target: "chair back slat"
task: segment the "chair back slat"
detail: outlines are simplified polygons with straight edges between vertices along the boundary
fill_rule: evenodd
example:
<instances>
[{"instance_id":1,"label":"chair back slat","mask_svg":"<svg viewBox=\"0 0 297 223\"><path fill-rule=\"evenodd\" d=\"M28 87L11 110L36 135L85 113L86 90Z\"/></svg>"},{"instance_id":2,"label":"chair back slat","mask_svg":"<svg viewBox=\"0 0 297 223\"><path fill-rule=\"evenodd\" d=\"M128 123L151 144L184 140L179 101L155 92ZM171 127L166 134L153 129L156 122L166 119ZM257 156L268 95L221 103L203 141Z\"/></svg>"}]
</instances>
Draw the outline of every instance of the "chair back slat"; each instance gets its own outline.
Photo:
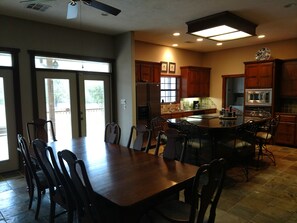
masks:
<instances>
[{"instance_id":1,"label":"chair back slat","mask_svg":"<svg viewBox=\"0 0 297 223\"><path fill-rule=\"evenodd\" d=\"M206 222L210 223L214 223L215 219L215 215L216 209L222 190L225 177L225 160L221 158L222 159L216 159L212 161L208 164L203 164L198 170L193 184L192 193L192 198L190 202L191 203L190 222L195 223L193 222L200 223L205 222L205 216L209 207L210 207L209 215Z\"/></svg>"},{"instance_id":2,"label":"chair back slat","mask_svg":"<svg viewBox=\"0 0 297 223\"><path fill-rule=\"evenodd\" d=\"M58 156L60 165L63 173L65 175L69 185L72 185L72 193L75 193L77 195L75 201L78 209L78 213L80 220L87 219L86 223L87 222L99 222L100 217L98 216L101 214L97 212L96 204L93 200L94 192L89 179L83 160L78 160L75 154L68 150L64 150L59 152L58 151Z\"/></svg>"},{"instance_id":3,"label":"chair back slat","mask_svg":"<svg viewBox=\"0 0 297 223\"><path fill-rule=\"evenodd\" d=\"M121 130L120 126L116 123L112 122L113 123L108 123L105 128L105 136L104 141L108 143L117 144L119 144L121 136Z\"/></svg>"},{"instance_id":4,"label":"chair back slat","mask_svg":"<svg viewBox=\"0 0 297 223\"><path fill-rule=\"evenodd\" d=\"M151 136L151 130L146 127L148 126L139 124L139 125L131 127L129 139L127 145L128 148L132 147L135 150L148 152L149 148L150 150ZM134 140L132 145L132 140L134 136Z\"/></svg>"},{"instance_id":5,"label":"chair back slat","mask_svg":"<svg viewBox=\"0 0 297 223\"><path fill-rule=\"evenodd\" d=\"M53 141L57 141L56 139L54 127L53 123L51 120L39 119L41 118L37 119L32 122L28 122L27 125L27 131L28 139L30 143L31 144L34 139L42 139L45 143L49 142L49 137L48 132L50 132Z\"/></svg>"}]
</instances>

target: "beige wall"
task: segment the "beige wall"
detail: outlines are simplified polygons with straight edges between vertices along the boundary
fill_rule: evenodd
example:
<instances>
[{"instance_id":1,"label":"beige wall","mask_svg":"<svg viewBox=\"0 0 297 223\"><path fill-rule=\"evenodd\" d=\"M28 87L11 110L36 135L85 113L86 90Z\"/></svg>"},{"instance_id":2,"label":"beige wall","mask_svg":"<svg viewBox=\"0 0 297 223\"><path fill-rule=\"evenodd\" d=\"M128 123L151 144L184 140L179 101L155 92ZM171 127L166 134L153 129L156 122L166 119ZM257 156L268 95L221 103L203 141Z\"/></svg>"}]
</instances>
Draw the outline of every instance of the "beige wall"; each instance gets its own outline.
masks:
<instances>
[{"instance_id":1,"label":"beige wall","mask_svg":"<svg viewBox=\"0 0 297 223\"><path fill-rule=\"evenodd\" d=\"M190 51L178 49L176 48L157 45L136 41L135 44L135 60L139 60L157 62L165 61L166 62L172 62L176 63L176 72L175 74L179 75L180 73L180 66L190 66L188 65L197 66L201 66L202 62L202 54L197 52Z\"/></svg>"},{"instance_id":2,"label":"beige wall","mask_svg":"<svg viewBox=\"0 0 297 223\"><path fill-rule=\"evenodd\" d=\"M210 96L217 106L218 110L222 105L222 100L221 102L222 92L222 75L237 74L244 74L244 61L255 61L255 54L260 48L265 47L269 48L271 51L271 58L278 59L290 59L297 58L297 39L293 39L291 40L271 43L251 46L209 53L203 55L203 59L202 66L212 67L211 74L211 79Z\"/></svg>"},{"instance_id":3,"label":"beige wall","mask_svg":"<svg viewBox=\"0 0 297 223\"><path fill-rule=\"evenodd\" d=\"M0 44L1 47L11 47L20 49L19 62L21 89L22 117L24 127L25 123L33 119L33 109L32 94L30 62L28 50L34 50L51 52L69 54L105 58L115 58L115 54L114 37L107 35L103 35L95 33L79 31L79 30L65 28L57 26L24 20L0 15L0 25L1 29Z\"/></svg>"},{"instance_id":4,"label":"beige wall","mask_svg":"<svg viewBox=\"0 0 297 223\"><path fill-rule=\"evenodd\" d=\"M297 39L283 41L238 48L208 53L200 53L168 47L146 43L136 41L135 48L135 60L154 61L154 62L167 61L171 61L176 63L177 67L177 74L179 74L179 67L188 65L197 66L211 67L211 82L210 93L211 99L216 103L218 110L222 105L222 80L221 75L244 74L244 61L255 61L255 54L260 48L267 47L271 50L272 58L285 59L290 59L297 58ZM172 57L169 60L165 57L168 55Z\"/></svg>"}]
</instances>

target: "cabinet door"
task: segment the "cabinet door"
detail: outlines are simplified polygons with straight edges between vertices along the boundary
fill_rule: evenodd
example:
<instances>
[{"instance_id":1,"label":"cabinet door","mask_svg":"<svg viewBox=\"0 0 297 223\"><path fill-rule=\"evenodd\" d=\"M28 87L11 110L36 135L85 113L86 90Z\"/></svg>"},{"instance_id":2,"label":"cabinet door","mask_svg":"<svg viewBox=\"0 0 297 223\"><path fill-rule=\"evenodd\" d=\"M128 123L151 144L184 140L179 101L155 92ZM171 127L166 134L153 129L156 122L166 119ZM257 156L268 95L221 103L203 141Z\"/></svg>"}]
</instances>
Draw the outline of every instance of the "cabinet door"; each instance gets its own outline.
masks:
<instances>
[{"instance_id":1,"label":"cabinet door","mask_svg":"<svg viewBox=\"0 0 297 223\"><path fill-rule=\"evenodd\" d=\"M161 65L159 64L154 64L153 67L153 82L158 83L160 83L161 67Z\"/></svg>"},{"instance_id":2,"label":"cabinet door","mask_svg":"<svg viewBox=\"0 0 297 223\"><path fill-rule=\"evenodd\" d=\"M141 64L137 63L135 63L135 81L137 82L141 82Z\"/></svg>"},{"instance_id":3,"label":"cabinet door","mask_svg":"<svg viewBox=\"0 0 297 223\"><path fill-rule=\"evenodd\" d=\"M248 88L271 88L273 85L273 63L269 62L271 63L248 64L245 68L245 87Z\"/></svg>"},{"instance_id":4,"label":"cabinet door","mask_svg":"<svg viewBox=\"0 0 297 223\"><path fill-rule=\"evenodd\" d=\"M198 86L199 96L202 97L209 97L209 92L210 88L209 90L210 82L210 75L208 70L202 70L198 72Z\"/></svg>"},{"instance_id":5,"label":"cabinet door","mask_svg":"<svg viewBox=\"0 0 297 223\"><path fill-rule=\"evenodd\" d=\"M282 69L281 83L281 87L280 91L281 96L286 97L297 97L297 61L290 61L284 63Z\"/></svg>"},{"instance_id":6,"label":"cabinet door","mask_svg":"<svg viewBox=\"0 0 297 223\"><path fill-rule=\"evenodd\" d=\"M254 88L258 87L258 79L257 77L258 69L257 65L246 65L245 70L245 88Z\"/></svg>"},{"instance_id":7,"label":"cabinet door","mask_svg":"<svg viewBox=\"0 0 297 223\"><path fill-rule=\"evenodd\" d=\"M273 85L273 64L271 63L265 63L263 64L259 64L258 67L258 87L265 88L271 88Z\"/></svg>"},{"instance_id":8,"label":"cabinet door","mask_svg":"<svg viewBox=\"0 0 297 223\"><path fill-rule=\"evenodd\" d=\"M141 81L148 82L153 82L153 70L151 65L149 64L141 64L140 77L141 75Z\"/></svg>"},{"instance_id":9,"label":"cabinet door","mask_svg":"<svg viewBox=\"0 0 297 223\"><path fill-rule=\"evenodd\" d=\"M295 141L295 131L296 125L297 124L293 123L280 122L277 129L275 143L280 144L290 145L294 145Z\"/></svg>"}]
</instances>

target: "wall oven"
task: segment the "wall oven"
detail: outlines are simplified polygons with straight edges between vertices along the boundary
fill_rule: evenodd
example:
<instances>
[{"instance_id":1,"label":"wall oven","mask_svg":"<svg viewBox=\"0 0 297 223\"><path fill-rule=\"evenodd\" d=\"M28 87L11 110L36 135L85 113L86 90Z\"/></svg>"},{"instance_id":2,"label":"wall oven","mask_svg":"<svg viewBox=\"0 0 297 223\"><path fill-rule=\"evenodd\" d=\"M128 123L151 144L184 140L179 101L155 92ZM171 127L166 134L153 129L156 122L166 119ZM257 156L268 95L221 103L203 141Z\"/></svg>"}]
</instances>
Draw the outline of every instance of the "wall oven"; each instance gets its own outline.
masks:
<instances>
[{"instance_id":1,"label":"wall oven","mask_svg":"<svg viewBox=\"0 0 297 223\"><path fill-rule=\"evenodd\" d=\"M266 88L268 89L246 89L245 92L245 105L248 106L271 106L272 104L272 89L270 88Z\"/></svg>"}]
</instances>

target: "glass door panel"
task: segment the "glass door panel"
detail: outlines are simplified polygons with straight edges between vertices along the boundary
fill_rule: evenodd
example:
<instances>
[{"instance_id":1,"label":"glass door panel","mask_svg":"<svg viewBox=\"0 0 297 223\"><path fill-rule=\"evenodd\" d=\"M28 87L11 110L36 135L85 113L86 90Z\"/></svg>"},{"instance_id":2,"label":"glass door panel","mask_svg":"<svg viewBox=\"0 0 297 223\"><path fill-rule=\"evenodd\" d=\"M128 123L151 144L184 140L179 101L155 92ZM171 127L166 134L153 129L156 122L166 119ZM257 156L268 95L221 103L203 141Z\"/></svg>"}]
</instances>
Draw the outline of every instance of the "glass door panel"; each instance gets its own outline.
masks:
<instances>
[{"instance_id":1,"label":"glass door panel","mask_svg":"<svg viewBox=\"0 0 297 223\"><path fill-rule=\"evenodd\" d=\"M9 158L8 142L7 137L7 121L6 112L4 88L4 78L2 77L0 77L0 118L1 116L0 123L0 142L1 148L0 157L0 161L8 160Z\"/></svg>"},{"instance_id":2,"label":"glass door panel","mask_svg":"<svg viewBox=\"0 0 297 223\"><path fill-rule=\"evenodd\" d=\"M52 120L55 130L56 138L72 138L72 128L71 117L70 88L70 84L68 79L55 79L45 78L45 82L46 102L45 100L46 106L46 114L47 120ZM49 140L52 140L50 132L50 128L48 134L49 136Z\"/></svg>"},{"instance_id":3,"label":"glass door panel","mask_svg":"<svg viewBox=\"0 0 297 223\"><path fill-rule=\"evenodd\" d=\"M16 137L17 131L16 133L15 112L14 102L13 81L13 74L11 70L4 70L4 69L0 71L0 132L0 173L17 169L18 167L17 144Z\"/></svg>"},{"instance_id":4,"label":"glass door panel","mask_svg":"<svg viewBox=\"0 0 297 223\"><path fill-rule=\"evenodd\" d=\"M57 140L67 138L78 137L79 135L78 124L77 119L78 115L77 106L77 90L76 83L75 72L64 72L42 71L38 71L36 75L37 75L37 90L38 98L39 118L43 118L48 120L52 120L54 127Z\"/></svg>"},{"instance_id":5,"label":"glass door panel","mask_svg":"<svg viewBox=\"0 0 297 223\"><path fill-rule=\"evenodd\" d=\"M85 136L99 137L99 140L104 140L104 132L106 123L110 121L110 102L109 98L110 86L109 77L106 75L95 73L89 73L80 73L79 77L80 81L80 87L81 117L82 135Z\"/></svg>"}]
</instances>

